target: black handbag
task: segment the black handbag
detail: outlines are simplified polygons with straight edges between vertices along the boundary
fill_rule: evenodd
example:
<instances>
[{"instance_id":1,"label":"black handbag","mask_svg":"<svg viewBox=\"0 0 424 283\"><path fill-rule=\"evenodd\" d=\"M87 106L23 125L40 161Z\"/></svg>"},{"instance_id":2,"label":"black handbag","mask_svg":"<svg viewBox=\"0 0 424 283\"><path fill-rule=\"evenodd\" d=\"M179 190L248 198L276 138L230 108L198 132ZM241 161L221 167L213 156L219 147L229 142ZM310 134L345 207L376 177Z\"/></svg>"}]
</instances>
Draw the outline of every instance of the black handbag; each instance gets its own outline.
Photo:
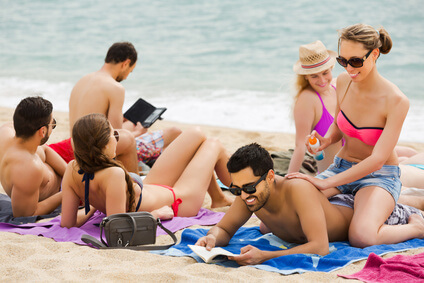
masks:
<instances>
[{"instance_id":1,"label":"black handbag","mask_svg":"<svg viewBox=\"0 0 424 283\"><path fill-rule=\"evenodd\" d=\"M130 212L111 215L104 218L100 224L100 236L101 242L89 235L84 235L80 238L85 242L99 248L124 248L138 250L156 250L167 249L177 242L176 236L170 231L163 226L159 219L155 219L149 212ZM154 246L156 239L156 234L157 224L173 239L174 243L166 245ZM102 238L104 233L106 241ZM139 246L141 245L151 245L149 246Z\"/></svg>"}]
</instances>

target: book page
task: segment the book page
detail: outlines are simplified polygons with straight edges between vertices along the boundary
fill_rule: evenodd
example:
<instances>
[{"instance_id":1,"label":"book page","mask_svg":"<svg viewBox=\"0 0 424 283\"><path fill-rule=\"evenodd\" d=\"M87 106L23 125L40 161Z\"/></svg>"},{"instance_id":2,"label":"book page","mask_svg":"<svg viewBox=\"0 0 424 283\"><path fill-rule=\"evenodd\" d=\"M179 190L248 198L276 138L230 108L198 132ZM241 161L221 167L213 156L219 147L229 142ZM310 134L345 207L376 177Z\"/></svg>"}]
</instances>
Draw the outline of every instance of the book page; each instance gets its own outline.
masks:
<instances>
[{"instance_id":1,"label":"book page","mask_svg":"<svg viewBox=\"0 0 424 283\"><path fill-rule=\"evenodd\" d=\"M219 247L214 248L213 247L211 251L206 250L206 248L201 246L192 245L188 245L193 252L197 254L200 257L207 263L225 260L226 256L236 256L236 254L234 254L226 250ZM221 259L220 255L221 256L223 257Z\"/></svg>"}]
</instances>

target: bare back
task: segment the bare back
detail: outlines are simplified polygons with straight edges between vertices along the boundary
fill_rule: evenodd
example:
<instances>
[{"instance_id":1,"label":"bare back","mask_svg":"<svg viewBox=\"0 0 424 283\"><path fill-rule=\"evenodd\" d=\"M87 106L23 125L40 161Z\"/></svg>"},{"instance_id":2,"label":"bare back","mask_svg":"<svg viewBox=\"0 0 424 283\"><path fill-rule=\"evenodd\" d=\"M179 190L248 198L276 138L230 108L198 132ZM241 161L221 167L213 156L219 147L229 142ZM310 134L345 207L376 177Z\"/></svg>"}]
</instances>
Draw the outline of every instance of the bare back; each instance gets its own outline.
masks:
<instances>
[{"instance_id":1,"label":"bare back","mask_svg":"<svg viewBox=\"0 0 424 283\"><path fill-rule=\"evenodd\" d=\"M20 214L25 215L32 214L35 210L38 202L46 199L59 191L61 178L50 165L46 163L46 155L42 146L39 146L35 152L31 152L24 147L14 136L14 131L11 124L1 126L2 137L0 139L0 176L1 184L5 192L11 197L14 214L18 215Z\"/></svg>"},{"instance_id":2,"label":"bare back","mask_svg":"<svg viewBox=\"0 0 424 283\"><path fill-rule=\"evenodd\" d=\"M100 70L85 76L78 81L71 92L69 104L69 114L70 130L72 131L73 126L77 119L88 114L95 113L100 113L106 115L114 128L121 128L123 119L122 112L125 95L124 87L109 74L101 69Z\"/></svg>"},{"instance_id":3,"label":"bare back","mask_svg":"<svg viewBox=\"0 0 424 283\"><path fill-rule=\"evenodd\" d=\"M272 209L268 209L264 208L256 212L257 217L278 237L288 242L300 243L304 243L308 242L304 229L308 225L312 225L308 228L316 229L313 227L326 225L329 241L340 241L348 239L348 227L353 214L353 210L349 208L340 206L332 205L323 194L318 191L313 185L306 181L302 180L287 180L280 177L276 176L276 184L275 195L270 196L270 199L278 200L279 205L272 205ZM319 213L323 213L322 221L319 220Z\"/></svg>"}]
</instances>

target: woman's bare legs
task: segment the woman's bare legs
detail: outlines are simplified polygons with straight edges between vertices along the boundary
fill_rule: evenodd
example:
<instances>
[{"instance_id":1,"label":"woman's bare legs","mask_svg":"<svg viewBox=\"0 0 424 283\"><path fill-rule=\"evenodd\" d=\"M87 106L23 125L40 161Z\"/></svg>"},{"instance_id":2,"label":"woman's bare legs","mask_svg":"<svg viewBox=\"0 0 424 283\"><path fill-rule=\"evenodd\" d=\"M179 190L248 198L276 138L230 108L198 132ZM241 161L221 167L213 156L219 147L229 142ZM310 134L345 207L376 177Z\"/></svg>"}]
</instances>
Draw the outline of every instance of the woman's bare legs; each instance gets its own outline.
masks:
<instances>
[{"instance_id":1,"label":"woman's bare legs","mask_svg":"<svg viewBox=\"0 0 424 283\"><path fill-rule=\"evenodd\" d=\"M391 195L386 191L379 187L368 187L360 189L355 197L354 208L354 214L349 229L349 240L352 246L364 248L371 245L399 243L414 238L424 238L424 219L418 215L412 215L409 220L409 223L405 225L387 225L383 224L394 209L395 203Z\"/></svg>"},{"instance_id":2,"label":"woman's bare legs","mask_svg":"<svg viewBox=\"0 0 424 283\"><path fill-rule=\"evenodd\" d=\"M143 182L147 184L160 184L173 187L201 145L206 140L206 136L201 132L199 128L194 128L185 131L176 138L159 157L147 175Z\"/></svg>"},{"instance_id":3,"label":"woman's bare legs","mask_svg":"<svg viewBox=\"0 0 424 283\"><path fill-rule=\"evenodd\" d=\"M174 186L175 193L182 198L182 203L180 206L179 214L182 216L189 216L196 215L204 201L204 197L207 191L210 193L212 200L212 207L232 204L232 199L224 194L216 182L214 175L215 169L218 176L224 183L228 183L230 179L230 175L226 169L226 164L228 157L222 144L216 139L207 139L202 144L187 166Z\"/></svg>"}]
</instances>

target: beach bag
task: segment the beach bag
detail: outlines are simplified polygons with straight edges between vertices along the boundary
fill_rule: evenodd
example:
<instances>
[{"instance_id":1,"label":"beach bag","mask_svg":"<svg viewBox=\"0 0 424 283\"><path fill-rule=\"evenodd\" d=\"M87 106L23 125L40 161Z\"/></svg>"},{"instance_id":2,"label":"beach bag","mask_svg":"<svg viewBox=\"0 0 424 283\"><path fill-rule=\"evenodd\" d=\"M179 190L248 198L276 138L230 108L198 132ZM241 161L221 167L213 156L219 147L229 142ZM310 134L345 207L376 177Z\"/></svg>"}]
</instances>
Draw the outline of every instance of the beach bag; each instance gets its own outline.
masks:
<instances>
[{"instance_id":1,"label":"beach bag","mask_svg":"<svg viewBox=\"0 0 424 283\"><path fill-rule=\"evenodd\" d=\"M294 149L290 149L286 151L273 152L270 154L274 164L274 170L276 174L284 177L288 172L289 165L294 151ZM305 152L305 156L300 168L299 172L312 176L316 175L318 171L317 163L313 157L309 152Z\"/></svg>"},{"instance_id":2,"label":"beach bag","mask_svg":"<svg viewBox=\"0 0 424 283\"><path fill-rule=\"evenodd\" d=\"M170 231L163 226L159 219L154 218L151 213L142 211L144 212L134 212L114 214L104 218L100 224L100 236L101 242L89 235L84 235L80 238L85 242L99 248L124 248L138 250L158 250L167 249L177 242L176 236ZM159 245L155 246L157 225L161 228L173 239L174 243L166 245ZM102 238L104 233L106 241ZM141 246L143 245L150 245L148 246Z\"/></svg>"}]
</instances>

